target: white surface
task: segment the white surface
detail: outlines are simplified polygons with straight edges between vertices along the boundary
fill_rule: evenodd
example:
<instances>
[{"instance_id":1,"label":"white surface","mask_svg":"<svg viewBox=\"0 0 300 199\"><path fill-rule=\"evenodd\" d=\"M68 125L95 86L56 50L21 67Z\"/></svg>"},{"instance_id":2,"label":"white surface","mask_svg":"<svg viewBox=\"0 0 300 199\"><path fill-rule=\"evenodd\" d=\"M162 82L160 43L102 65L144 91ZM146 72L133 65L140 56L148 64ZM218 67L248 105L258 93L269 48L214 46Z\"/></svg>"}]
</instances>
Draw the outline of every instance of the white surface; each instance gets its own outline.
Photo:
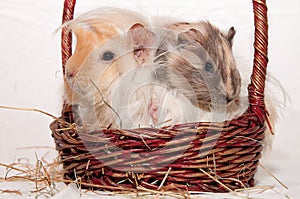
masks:
<instances>
[{"instance_id":1,"label":"white surface","mask_svg":"<svg viewBox=\"0 0 300 199\"><path fill-rule=\"evenodd\" d=\"M0 105L20 107L31 107L38 108L59 116L61 105L61 94L62 76L60 62L60 35L52 35L56 28L60 25L63 1L15 0L0 0L0 25L1 29L0 40ZM288 191L260 168L257 177L258 185L275 185L275 189L259 194L250 194L251 197L266 198L300 198L300 174L298 170L300 150L299 140L300 140L298 120L300 113L300 94L299 90L300 76L299 64L300 60L299 52L300 36L300 0L288 0L284 1L274 0L268 1L269 9L270 39L269 54L270 61L268 70L280 81L290 96L291 101L281 113L281 119L278 123L272 151L264 155L262 162L270 171L288 186ZM94 1L78 0L76 7L76 14L107 5L117 5L121 7L134 9L153 15L168 15L180 17L187 20L208 19L224 30L234 25L238 32L235 38L234 50L238 64L244 67L251 67L252 58L253 28L253 18L251 1L231 0L193 0L177 1L159 0L145 1L121 0L117 1L109 0ZM4 110L0 110L0 163L12 163L17 158L30 156L34 157L34 150L25 152L17 148L31 146L55 146L48 127L52 119L39 113ZM64 198L80 198L80 193L75 189L69 186L53 198L57 199ZM0 190L12 189L25 190L32 188L33 184L28 185L23 183L0 183ZM0 198L23 198L28 195L20 196L0 193ZM92 198L91 194L83 194L81 198ZM216 198L217 196L202 195L201 198ZM234 197L226 195L217 195L221 198ZM33 199L35 194L30 194ZM0 172L4 170L0 168Z\"/></svg>"}]
</instances>

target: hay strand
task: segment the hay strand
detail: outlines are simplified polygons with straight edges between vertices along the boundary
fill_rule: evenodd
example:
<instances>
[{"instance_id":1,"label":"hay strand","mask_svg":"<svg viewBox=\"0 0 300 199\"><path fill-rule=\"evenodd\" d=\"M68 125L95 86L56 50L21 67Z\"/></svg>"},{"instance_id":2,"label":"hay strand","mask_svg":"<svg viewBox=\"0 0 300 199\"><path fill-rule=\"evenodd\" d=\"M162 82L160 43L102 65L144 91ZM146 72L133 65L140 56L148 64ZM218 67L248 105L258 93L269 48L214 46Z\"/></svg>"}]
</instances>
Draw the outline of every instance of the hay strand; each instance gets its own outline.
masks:
<instances>
[{"instance_id":1,"label":"hay strand","mask_svg":"<svg viewBox=\"0 0 300 199\"><path fill-rule=\"evenodd\" d=\"M35 108L24 108L16 107L6 106L0 105L0 109L15 110L20 111L35 112L40 113L44 115L48 116L58 121L63 124L67 124L65 125L72 127L70 126L74 126L73 125L69 123L62 119L55 116L54 115L42 110Z\"/></svg>"},{"instance_id":2,"label":"hay strand","mask_svg":"<svg viewBox=\"0 0 300 199\"><path fill-rule=\"evenodd\" d=\"M201 168L199 168L199 170L212 179L218 183L231 193L234 193L235 191L231 189L216 178L211 175L205 171Z\"/></svg>"},{"instance_id":3,"label":"hay strand","mask_svg":"<svg viewBox=\"0 0 300 199\"><path fill-rule=\"evenodd\" d=\"M259 162L259 166L268 174L272 177L283 187L288 190L288 187L280 180L273 174L264 166L260 163Z\"/></svg>"}]
</instances>

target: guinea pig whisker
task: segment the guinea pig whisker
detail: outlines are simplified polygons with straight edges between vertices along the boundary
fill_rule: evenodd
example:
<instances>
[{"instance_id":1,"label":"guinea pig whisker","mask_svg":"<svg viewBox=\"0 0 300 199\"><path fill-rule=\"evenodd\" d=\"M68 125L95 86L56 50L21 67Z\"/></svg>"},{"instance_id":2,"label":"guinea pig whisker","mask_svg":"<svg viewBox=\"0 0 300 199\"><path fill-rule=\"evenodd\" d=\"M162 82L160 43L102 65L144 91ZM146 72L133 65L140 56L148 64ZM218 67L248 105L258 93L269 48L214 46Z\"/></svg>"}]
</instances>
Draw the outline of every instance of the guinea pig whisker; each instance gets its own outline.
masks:
<instances>
[{"instance_id":1,"label":"guinea pig whisker","mask_svg":"<svg viewBox=\"0 0 300 199\"><path fill-rule=\"evenodd\" d=\"M90 81L97 91L101 97L101 99L104 103L106 105L115 113L118 118L120 122L120 128L122 128L122 120L120 116L116 110L106 101L100 90L97 86L93 81L93 80L90 79Z\"/></svg>"},{"instance_id":2,"label":"guinea pig whisker","mask_svg":"<svg viewBox=\"0 0 300 199\"><path fill-rule=\"evenodd\" d=\"M168 53L169 53L169 51L165 51L163 52L162 52L154 57L153 59L156 60L165 55Z\"/></svg>"}]
</instances>

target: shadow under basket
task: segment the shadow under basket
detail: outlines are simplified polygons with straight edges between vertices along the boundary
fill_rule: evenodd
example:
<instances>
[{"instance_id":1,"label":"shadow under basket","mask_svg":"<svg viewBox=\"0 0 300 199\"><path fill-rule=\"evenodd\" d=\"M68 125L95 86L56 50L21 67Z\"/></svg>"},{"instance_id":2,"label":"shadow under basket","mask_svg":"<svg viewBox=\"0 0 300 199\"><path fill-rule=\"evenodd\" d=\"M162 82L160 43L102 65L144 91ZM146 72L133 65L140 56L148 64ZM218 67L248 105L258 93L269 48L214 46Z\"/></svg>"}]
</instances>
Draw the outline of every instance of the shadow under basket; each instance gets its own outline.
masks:
<instances>
[{"instance_id":1,"label":"shadow under basket","mask_svg":"<svg viewBox=\"0 0 300 199\"><path fill-rule=\"evenodd\" d=\"M76 113L76 105L63 104L62 116L53 122L50 126L63 168L64 177L67 182L75 181L83 188L117 191L158 190L213 192L227 192L254 186L254 178L261 155L267 113L264 102L264 93L266 70L268 60L267 56L268 36L267 11L265 0L253 0L255 32L255 40L254 45L255 49L253 69L251 77L251 82L248 87L249 108L244 114L232 120L219 123L207 123L203 122L195 123L178 124L173 126L167 126L159 129L153 128L142 128L126 130L120 129L104 129L92 132L79 132L72 126ZM72 53L72 35L64 28L62 34L62 59L63 71L66 62ZM75 0L65 0L63 19L63 23L73 18Z\"/></svg>"}]
</instances>

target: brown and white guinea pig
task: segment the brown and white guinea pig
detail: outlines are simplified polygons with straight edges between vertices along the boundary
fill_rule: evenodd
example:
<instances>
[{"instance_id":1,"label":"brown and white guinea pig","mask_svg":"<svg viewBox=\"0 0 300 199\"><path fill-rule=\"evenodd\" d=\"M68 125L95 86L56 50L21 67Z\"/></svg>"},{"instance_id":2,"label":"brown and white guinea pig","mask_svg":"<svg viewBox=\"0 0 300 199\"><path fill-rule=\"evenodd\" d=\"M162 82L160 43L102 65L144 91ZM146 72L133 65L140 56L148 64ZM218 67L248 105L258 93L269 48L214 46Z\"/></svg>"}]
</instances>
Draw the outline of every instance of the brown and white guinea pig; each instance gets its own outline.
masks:
<instances>
[{"instance_id":1,"label":"brown and white guinea pig","mask_svg":"<svg viewBox=\"0 0 300 199\"><path fill-rule=\"evenodd\" d=\"M79 105L79 109L80 117L84 124L85 130L90 131L101 128L114 127L120 127L116 118L117 114L111 105L112 96L111 91L120 78L129 71L149 61L147 57L151 57L152 51L147 48L154 41L153 33L145 28L148 22L140 15L132 11L124 10L116 8L105 8L87 13L65 24L65 26L75 33L76 39L76 47L75 51L66 64L65 87L65 100L70 104L75 104Z\"/></svg>"},{"instance_id":2,"label":"brown and white guinea pig","mask_svg":"<svg viewBox=\"0 0 300 199\"><path fill-rule=\"evenodd\" d=\"M213 104L217 104L225 105L225 114L223 120L230 120L244 113L247 109L249 104L248 100L247 89L248 82L244 82L247 78L244 74L242 83L241 76L235 62L232 50L233 39L235 34L234 28L230 28L228 32L223 32L213 25L208 22L200 22L198 23L175 23L167 26L172 32L167 40L158 51L158 57L157 62L160 62L160 67L157 68L154 74L157 80L163 83L170 88L184 94L192 103L197 109L190 107L187 102L184 107L191 110L194 109L195 116L191 117L188 113L184 113L187 120L196 121L214 121L214 117L204 110L224 111L224 109L219 109ZM265 102L269 115L268 119L269 123L266 122L267 130L265 131L266 137L264 144L271 147L272 141L272 128L274 132L275 123L278 118L277 108L282 107L282 103L275 98L271 96L268 90L272 92L272 88L268 88L265 97ZM276 82L271 83L281 92L284 99L287 95L280 83ZM222 120L222 117L217 116L216 120ZM267 77L267 84L271 81Z\"/></svg>"},{"instance_id":3,"label":"brown and white guinea pig","mask_svg":"<svg viewBox=\"0 0 300 199\"><path fill-rule=\"evenodd\" d=\"M169 37L158 52L158 58L156 61L162 65L156 69L155 76L160 82L165 83L168 87L181 93L191 101L194 106L199 108L204 113L219 110L218 107L224 107L226 114L224 119L231 119L243 112L247 106L239 108L239 97L241 85L241 78L238 70L235 61L232 51L232 43L235 32L234 27L230 28L228 32L223 32L209 22L199 22L197 23L176 23L172 24L167 27L172 32ZM198 116L201 121L207 119L200 116Z\"/></svg>"}]
</instances>

